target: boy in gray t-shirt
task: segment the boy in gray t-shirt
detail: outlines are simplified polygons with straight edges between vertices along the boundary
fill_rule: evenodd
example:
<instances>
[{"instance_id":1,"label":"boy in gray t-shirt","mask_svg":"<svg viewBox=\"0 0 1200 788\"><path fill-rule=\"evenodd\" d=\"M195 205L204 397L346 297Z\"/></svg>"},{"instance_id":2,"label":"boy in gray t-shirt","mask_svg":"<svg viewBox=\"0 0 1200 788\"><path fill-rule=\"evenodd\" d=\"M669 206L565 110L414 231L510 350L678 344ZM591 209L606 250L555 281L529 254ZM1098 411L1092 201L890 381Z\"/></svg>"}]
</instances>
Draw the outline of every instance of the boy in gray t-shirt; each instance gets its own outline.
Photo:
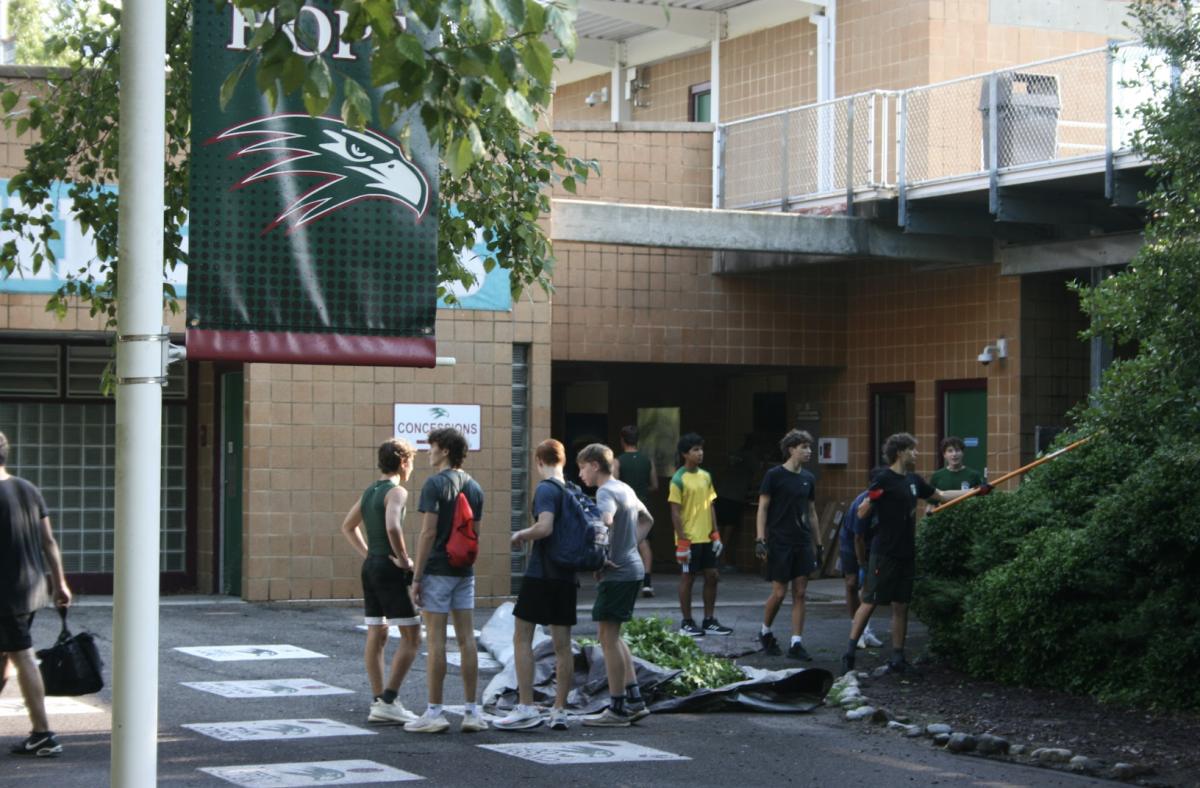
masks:
<instances>
[{"instance_id":1,"label":"boy in gray t-shirt","mask_svg":"<svg viewBox=\"0 0 1200 788\"><path fill-rule=\"evenodd\" d=\"M612 477L613 453L604 444L591 444L580 451L577 460L584 485L597 487L597 505L609 530L609 559L605 567L595 574L599 582L592 617L598 623L599 637L605 660L611 701L609 707L602 712L584 717L584 726L625 727L649 714L637 683L630 650L620 636L621 625L632 618L635 602L641 587L643 567L637 546L653 523L653 518L630 486Z\"/></svg>"}]
</instances>

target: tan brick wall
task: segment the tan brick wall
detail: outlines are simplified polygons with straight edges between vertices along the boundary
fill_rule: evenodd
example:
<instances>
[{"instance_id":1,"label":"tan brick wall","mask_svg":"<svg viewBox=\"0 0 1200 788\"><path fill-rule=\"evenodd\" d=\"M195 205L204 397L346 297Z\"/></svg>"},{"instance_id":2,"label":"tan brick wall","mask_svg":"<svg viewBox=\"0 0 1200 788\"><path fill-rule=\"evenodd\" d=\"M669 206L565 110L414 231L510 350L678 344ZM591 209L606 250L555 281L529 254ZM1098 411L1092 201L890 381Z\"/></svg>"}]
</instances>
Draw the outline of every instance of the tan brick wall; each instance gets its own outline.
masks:
<instances>
[{"instance_id":1,"label":"tan brick wall","mask_svg":"<svg viewBox=\"0 0 1200 788\"><path fill-rule=\"evenodd\" d=\"M556 190L555 197L562 198L708 208L712 206L712 157L713 135L711 131L667 132L645 131L586 131L564 130L580 124L560 123L556 117L554 135L570 156L598 160L601 166L600 176L592 173L587 184L580 186L577 195L573 196L561 189Z\"/></svg>"},{"instance_id":2,"label":"tan brick wall","mask_svg":"<svg viewBox=\"0 0 1200 788\"><path fill-rule=\"evenodd\" d=\"M379 443L392 436L393 405L397 402L479 403L482 407L482 451L469 453L464 468L481 484L485 494L476 585L479 597L505 597L510 592L511 368L513 343L532 343L531 423L534 436L548 432L550 417L550 307L543 295L532 304L526 296L512 314L440 310L438 314L438 354L456 357L458 365L427 370L383 367L340 367L270 364L246 364L244 544L243 595L249 600L344 599L361 597L359 574L361 561L339 531L344 516L366 487L378 478L374 457ZM404 526L406 546L414 553L421 522L416 506L421 486L431 473L422 454L408 483L409 511Z\"/></svg>"}]
</instances>

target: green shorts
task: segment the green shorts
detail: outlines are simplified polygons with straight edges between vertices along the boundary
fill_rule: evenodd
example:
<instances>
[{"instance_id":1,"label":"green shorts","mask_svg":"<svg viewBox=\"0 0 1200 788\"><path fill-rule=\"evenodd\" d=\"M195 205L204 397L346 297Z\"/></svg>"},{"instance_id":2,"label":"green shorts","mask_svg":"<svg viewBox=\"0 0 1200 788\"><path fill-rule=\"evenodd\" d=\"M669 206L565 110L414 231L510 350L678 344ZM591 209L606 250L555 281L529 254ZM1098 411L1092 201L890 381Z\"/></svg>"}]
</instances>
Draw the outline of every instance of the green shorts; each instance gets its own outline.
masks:
<instances>
[{"instance_id":1,"label":"green shorts","mask_svg":"<svg viewBox=\"0 0 1200 788\"><path fill-rule=\"evenodd\" d=\"M915 557L892 557L873 553L870 557L869 566L866 576L866 592L862 600L868 604L887 605L894 603L906 604L911 601L913 590L915 571Z\"/></svg>"},{"instance_id":2,"label":"green shorts","mask_svg":"<svg viewBox=\"0 0 1200 788\"><path fill-rule=\"evenodd\" d=\"M635 602L642 586L642 580L634 581L601 581L597 587L597 593L592 612L592 620L599 622L629 622L633 616Z\"/></svg>"}]
</instances>

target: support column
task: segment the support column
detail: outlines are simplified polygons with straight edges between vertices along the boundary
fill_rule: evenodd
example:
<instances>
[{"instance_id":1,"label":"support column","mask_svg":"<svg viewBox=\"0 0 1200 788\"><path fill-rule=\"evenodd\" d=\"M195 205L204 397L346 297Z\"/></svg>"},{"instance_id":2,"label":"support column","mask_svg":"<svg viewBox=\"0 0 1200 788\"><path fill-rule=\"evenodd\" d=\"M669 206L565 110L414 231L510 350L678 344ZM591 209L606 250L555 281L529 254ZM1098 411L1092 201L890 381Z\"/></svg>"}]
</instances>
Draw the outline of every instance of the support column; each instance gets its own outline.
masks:
<instances>
[{"instance_id":1,"label":"support column","mask_svg":"<svg viewBox=\"0 0 1200 788\"><path fill-rule=\"evenodd\" d=\"M710 120L715 126L713 141L713 208L723 208L723 157L722 132L719 125L721 121L720 80L720 41L724 25L724 15L719 13L711 47L710 70Z\"/></svg>"},{"instance_id":2,"label":"support column","mask_svg":"<svg viewBox=\"0 0 1200 788\"><path fill-rule=\"evenodd\" d=\"M165 92L166 4L161 0L125 0L122 18L119 147L120 167L117 373L116 402L115 545L112 687L113 691L111 785L147 788L157 785L160 505L162 389L161 378L165 373L162 319Z\"/></svg>"}]
</instances>

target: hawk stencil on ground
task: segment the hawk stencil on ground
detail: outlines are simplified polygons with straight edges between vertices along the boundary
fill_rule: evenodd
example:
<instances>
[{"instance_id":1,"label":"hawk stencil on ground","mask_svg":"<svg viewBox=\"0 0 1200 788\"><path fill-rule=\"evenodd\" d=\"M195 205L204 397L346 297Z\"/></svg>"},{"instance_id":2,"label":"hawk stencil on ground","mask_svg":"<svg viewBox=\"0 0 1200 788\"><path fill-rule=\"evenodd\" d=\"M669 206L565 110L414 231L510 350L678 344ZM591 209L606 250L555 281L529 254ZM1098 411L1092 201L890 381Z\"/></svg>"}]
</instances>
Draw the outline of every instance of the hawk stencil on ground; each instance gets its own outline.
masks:
<instances>
[{"instance_id":1,"label":"hawk stencil on ground","mask_svg":"<svg viewBox=\"0 0 1200 788\"><path fill-rule=\"evenodd\" d=\"M621 741L606 742L548 743L477 745L482 748L545 765L613 763L619 762L674 761L687 761L691 758Z\"/></svg>"},{"instance_id":2,"label":"hawk stencil on ground","mask_svg":"<svg viewBox=\"0 0 1200 788\"><path fill-rule=\"evenodd\" d=\"M45 698L46 713L52 717L57 715L72 714L104 713L105 709L95 707L69 697L61 697L49 696ZM27 716L27 711L22 699L18 697L0 700L0 717L7 716Z\"/></svg>"},{"instance_id":3,"label":"hawk stencil on ground","mask_svg":"<svg viewBox=\"0 0 1200 788\"><path fill-rule=\"evenodd\" d=\"M425 779L420 776L371 761L359 760L273 764L202 768L198 770L245 788L258 788L265 785L274 788L298 788L315 784L328 785L344 785L374 783L390 783Z\"/></svg>"},{"instance_id":4,"label":"hawk stencil on ground","mask_svg":"<svg viewBox=\"0 0 1200 788\"><path fill-rule=\"evenodd\" d=\"M214 661L232 661L327 658L327 655L290 645L231 645L225 646L191 647L175 647L176 651Z\"/></svg>"},{"instance_id":5,"label":"hawk stencil on ground","mask_svg":"<svg viewBox=\"0 0 1200 788\"><path fill-rule=\"evenodd\" d=\"M221 741L232 742L311 738L341 736L355 736L376 735L376 733L329 719L279 719L271 720L192 724L184 724L183 727Z\"/></svg>"},{"instance_id":6,"label":"hawk stencil on ground","mask_svg":"<svg viewBox=\"0 0 1200 788\"><path fill-rule=\"evenodd\" d=\"M310 679L273 679L265 680L211 682L180 682L183 686L227 698L254 698L294 696L353 694L355 691L332 686Z\"/></svg>"}]
</instances>

